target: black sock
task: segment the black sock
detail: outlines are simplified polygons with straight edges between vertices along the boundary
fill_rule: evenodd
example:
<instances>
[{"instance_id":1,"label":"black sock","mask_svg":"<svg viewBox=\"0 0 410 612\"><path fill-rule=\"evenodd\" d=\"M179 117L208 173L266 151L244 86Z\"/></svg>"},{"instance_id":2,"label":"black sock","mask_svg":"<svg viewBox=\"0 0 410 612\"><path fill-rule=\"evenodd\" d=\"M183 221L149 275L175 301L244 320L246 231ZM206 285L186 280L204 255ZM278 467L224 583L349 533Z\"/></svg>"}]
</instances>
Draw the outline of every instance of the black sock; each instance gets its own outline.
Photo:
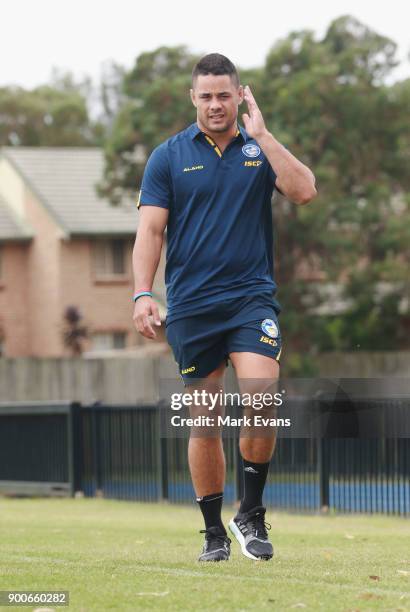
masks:
<instances>
[{"instance_id":1,"label":"black sock","mask_svg":"<svg viewBox=\"0 0 410 612\"><path fill-rule=\"evenodd\" d=\"M221 528L226 535L226 531L221 518L221 513L223 498L223 492L219 492L201 497L197 497L197 501L200 507L205 523L205 528L216 527L214 526Z\"/></svg>"},{"instance_id":2,"label":"black sock","mask_svg":"<svg viewBox=\"0 0 410 612\"><path fill-rule=\"evenodd\" d=\"M268 473L270 462L264 463L254 463L243 459L244 477L244 497L241 503L239 511L240 513L247 512L253 508L258 506L262 506L262 497Z\"/></svg>"}]
</instances>

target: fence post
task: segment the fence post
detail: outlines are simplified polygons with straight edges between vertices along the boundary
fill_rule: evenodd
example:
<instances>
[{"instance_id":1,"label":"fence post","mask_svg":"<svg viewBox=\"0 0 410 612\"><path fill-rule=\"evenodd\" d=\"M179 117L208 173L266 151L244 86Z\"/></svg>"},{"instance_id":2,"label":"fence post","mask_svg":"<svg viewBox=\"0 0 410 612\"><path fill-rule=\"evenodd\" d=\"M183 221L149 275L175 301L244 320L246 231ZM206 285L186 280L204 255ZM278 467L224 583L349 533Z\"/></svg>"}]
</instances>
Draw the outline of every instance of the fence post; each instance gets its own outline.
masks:
<instances>
[{"instance_id":1,"label":"fence post","mask_svg":"<svg viewBox=\"0 0 410 612\"><path fill-rule=\"evenodd\" d=\"M329 507L329 455L328 440L321 436L317 441L318 465L320 496L320 509L323 511L327 511Z\"/></svg>"},{"instance_id":2,"label":"fence post","mask_svg":"<svg viewBox=\"0 0 410 612\"><path fill-rule=\"evenodd\" d=\"M95 402L91 408L91 419L92 437L93 459L93 464L95 487L95 495L98 497L102 496L101 449L101 433L100 420L101 414L99 411L100 402Z\"/></svg>"},{"instance_id":3,"label":"fence post","mask_svg":"<svg viewBox=\"0 0 410 612\"><path fill-rule=\"evenodd\" d=\"M74 496L76 492L81 490L82 484L83 464L82 441L81 403L76 402L72 402L69 407L67 428L68 440L68 472L71 496Z\"/></svg>"},{"instance_id":4,"label":"fence post","mask_svg":"<svg viewBox=\"0 0 410 612\"><path fill-rule=\"evenodd\" d=\"M160 495L162 500L168 500L169 496L168 477L168 442L167 438L160 438Z\"/></svg>"},{"instance_id":5,"label":"fence post","mask_svg":"<svg viewBox=\"0 0 410 612\"><path fill-rule=\"evenodd\" d=\"M169 496L169 476L168 472L169 468L168 455L168 440L166 436L168 431L166 425L165 417L167 408L169 408L164 401L158 401L157 408L158 417L156 420L158 437L159 441L157 454L158 460L159 496L161 500L168 500Z\"/></svg>"}]
</instances>

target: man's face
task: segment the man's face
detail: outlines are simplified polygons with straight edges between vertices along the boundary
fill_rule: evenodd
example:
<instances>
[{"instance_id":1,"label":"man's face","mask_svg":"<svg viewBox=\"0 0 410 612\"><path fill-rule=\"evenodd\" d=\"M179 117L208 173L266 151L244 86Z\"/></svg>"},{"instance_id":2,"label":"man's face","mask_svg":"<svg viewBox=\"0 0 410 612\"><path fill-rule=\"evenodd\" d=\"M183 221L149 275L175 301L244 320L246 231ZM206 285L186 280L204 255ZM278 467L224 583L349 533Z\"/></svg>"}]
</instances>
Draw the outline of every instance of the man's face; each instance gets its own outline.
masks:
<instances>
[{"instance_id":1,"label":"man's face","mask_svg":"<svg viewBox=\"0 0 410 612\"><path fill-rule=\"evenodd\" d=\"M194 87L191 91L191 98L193 103L197 110L198 122L201 128L207 132L223 132L228 131L237 120L238 110L238 105L243 101L243 90L242 86L237 87L229 75L213 75L200 75L195 79Z\"/></svg>"}]
</instances>

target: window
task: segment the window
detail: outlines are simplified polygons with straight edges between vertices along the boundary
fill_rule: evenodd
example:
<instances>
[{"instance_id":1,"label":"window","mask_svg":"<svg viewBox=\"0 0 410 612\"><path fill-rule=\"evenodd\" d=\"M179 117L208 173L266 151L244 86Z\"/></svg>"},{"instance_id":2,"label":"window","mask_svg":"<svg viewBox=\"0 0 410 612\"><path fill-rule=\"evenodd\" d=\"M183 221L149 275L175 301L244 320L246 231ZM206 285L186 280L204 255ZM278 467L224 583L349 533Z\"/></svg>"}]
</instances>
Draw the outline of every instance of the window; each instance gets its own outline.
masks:
<instances>
[{"instance_id":1,"label":"window","mask_svg":"<svg viewBox=\"0 0 410 612\"><path fill-rule=\"evenodd\" d=\"M124 276L126 273L125 252L126 241L119 239L113 239L111 240L97 240L94 244L94 265L95 273L98 278L117 276Z\"/></svg>"},{"instance_id":2,"label":"window","mask_svg":"<svg viewBox=\"0 0 410 612\"><path fill-rule=\"evenodd\" d=\"M125 348L126 340L126 334L122 332L116 332L112 334L113 338L113 348L116 349L121 349Z\"/></svg>"},{"instance_id":3,"label":"window","mask_svg":"<svg viewBox=\"0 0 410 612\"><path fill-rule=\"evenodd\" d=\"M102 332L93 334L92 351L99 351L117 349L121 349L125 348L126 344L126 332Z\"/></svg>"}]
</instances>

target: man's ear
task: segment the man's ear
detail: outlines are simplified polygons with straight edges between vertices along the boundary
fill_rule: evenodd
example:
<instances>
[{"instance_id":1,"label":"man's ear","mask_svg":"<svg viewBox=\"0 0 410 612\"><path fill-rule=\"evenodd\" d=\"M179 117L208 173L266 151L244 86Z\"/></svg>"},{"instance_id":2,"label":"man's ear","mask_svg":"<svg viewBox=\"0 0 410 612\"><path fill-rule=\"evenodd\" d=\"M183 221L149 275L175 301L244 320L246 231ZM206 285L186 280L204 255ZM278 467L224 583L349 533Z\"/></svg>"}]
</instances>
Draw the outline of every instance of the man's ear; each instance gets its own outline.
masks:
<instances>
[{"instance_id":1,"label":"man's ear","mask_svg":"<svg viewBox=\"0 0 410 612\"><path fill-rule=\"evenodd\" d=\"M195 93L193 89L191 87L190 91L190 95L192 103L196 109L196 106L197 108L195 97Z\"/></svg>"},{"instance_id":2,"label":"man's ear","mask_svg":"<svg viewBox=\"0 0 410 612\"><path fill-rule=\"evenodd\" d=\"M239 101L239 105L241 105L244 99L244 89L242 85L240 85L238 91Z\"/></svg>"}]
</instances>

